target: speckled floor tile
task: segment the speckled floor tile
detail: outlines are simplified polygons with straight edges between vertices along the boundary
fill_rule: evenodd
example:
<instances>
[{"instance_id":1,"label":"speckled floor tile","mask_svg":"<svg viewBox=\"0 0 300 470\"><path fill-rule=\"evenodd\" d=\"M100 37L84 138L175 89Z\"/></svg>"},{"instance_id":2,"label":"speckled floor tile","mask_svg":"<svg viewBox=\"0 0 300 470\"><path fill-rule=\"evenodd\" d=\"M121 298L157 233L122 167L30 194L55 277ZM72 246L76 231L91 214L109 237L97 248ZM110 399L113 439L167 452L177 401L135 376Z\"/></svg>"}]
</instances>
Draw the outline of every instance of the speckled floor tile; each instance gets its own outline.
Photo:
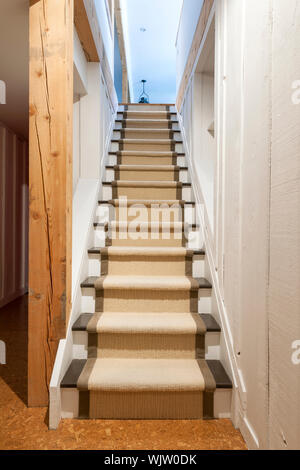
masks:
<instances>
[{"instance_id":1,"label":"speckled floor tile","mask_svg":"<svg viewBox=\"0 0 300 470\"><path fill-rule=\"evenodd\" d=\"M27 299L25 297L0 310L0 339L5 341L7 346L7 366L0 365L0 450L24 449L33 450L74 450L94 449L99 450L199 450L242 450L247 448L239 431L235 430L230 420L200 421L117 421L101 420L97 421L63 420L57 431L49 431L47 427L47 408L28 409L26 405L27 363Z\"/></svg>"}]
</instances>

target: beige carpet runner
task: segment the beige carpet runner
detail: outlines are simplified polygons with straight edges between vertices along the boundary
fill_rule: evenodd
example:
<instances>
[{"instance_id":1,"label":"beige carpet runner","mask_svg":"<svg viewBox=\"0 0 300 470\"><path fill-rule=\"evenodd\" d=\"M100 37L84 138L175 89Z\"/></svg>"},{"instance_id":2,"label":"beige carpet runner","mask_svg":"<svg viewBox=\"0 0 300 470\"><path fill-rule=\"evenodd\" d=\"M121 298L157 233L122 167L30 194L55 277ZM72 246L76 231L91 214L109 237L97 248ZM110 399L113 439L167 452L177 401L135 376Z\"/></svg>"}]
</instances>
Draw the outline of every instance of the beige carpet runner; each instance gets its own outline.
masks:
<instances>
[{"instance_id":1,"label":"beige carpet runner","mask_svg":"<svg viewBox=\"0 0 300 470\"><path fill-rule=\"evenodd\" d=\"M80 391L80 415L96 419L187 419L212 418L214 413L213 397L216 386L214 379L205 361L205 340L206 328L198 312L198 300L199 282L192 277L193 251L186 248L186 226L183 215L182 186L176 155L169 114L165 112L125 112L119 148L112 186L112 202L116 218L107 224L108 235L105 247L101 249L101 275L95 285L95 298L96 311L88 325L88 360L79 378L77 386ZM143 208L139 220L145 222L137 228L133 223L135 213L129 211L139 206ZM153 221L152 205L160 207L162 203L164 207L163 217ZM122 212L123 197L127 198L128 212Z\"/></svg>"}]
</instances>

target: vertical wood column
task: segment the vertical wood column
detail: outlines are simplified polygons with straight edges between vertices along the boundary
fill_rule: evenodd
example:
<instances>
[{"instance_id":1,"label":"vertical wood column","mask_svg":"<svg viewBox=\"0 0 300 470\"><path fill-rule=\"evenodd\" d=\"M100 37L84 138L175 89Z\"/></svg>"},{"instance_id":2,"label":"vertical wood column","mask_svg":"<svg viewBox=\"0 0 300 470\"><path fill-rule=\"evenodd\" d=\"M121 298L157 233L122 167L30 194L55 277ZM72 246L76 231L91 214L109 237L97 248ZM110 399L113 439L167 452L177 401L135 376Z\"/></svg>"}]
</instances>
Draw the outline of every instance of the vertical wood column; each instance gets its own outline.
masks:
<instances>
[{"instance_id":1,"label":"vertical wood column","mask_svg":"<svg viewBox=\"0 0 300 470\"><path fill-rule=\"evenodd\" d=\"M66 336L66 328L71 305L72 210L72 125L73 101L73 0L30 0L30 89L29 180L30 200L29 229L29 316L28 333L29 339L28 362L28 406L43 406L48 404L48 389L59 340Z\"/></svg>"}]
</instances>

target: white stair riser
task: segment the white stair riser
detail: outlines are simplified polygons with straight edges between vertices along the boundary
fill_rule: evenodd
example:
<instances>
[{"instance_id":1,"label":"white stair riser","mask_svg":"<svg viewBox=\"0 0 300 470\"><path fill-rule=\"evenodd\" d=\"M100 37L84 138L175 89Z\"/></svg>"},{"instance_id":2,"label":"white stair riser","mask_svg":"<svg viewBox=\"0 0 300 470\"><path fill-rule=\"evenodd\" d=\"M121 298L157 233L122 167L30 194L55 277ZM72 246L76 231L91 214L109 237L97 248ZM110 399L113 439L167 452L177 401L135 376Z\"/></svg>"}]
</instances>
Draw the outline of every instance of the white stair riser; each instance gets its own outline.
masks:
<instances>
[{"instance_id":1,"label":"white stair riser","mask_svg":"<svg viewBox=\"0 0 300 470\"><path fill-rule=\"evenodd\" d=\"M105 174L106 172L105 181L108 182L116 181L115 170L111 168L107 168ZM188 171L186 170L180 170L179 173L179 181L183 183L187 183L188 181ZM169 171L167 176L167 172L163 172L166 173L165 180L169 181L170 179L169 175L171 175L172 180L174 181L174 172ZM144 172L139 172L142 176L146 176L143 179L139 178L140 182L142 179L142 181L146 180L147 176L142 174ZM121 180L125 180L122 176L122 172L123 174L127 173L123 170L121 170ZM158 178L154 178L155 174L151 180L152 181L156 181L160 179ZM150 167L149 165L149 169L150 171Z\"/></svg>"},{"instance_id":2,"label":"white stair riser","mask_svg":"<svg viewBox=\"0 0 300 470\"><path fill-rule=\"evenodd\" d=\"M105 200L111 200L112 198L112 186L110 185L103 185L102 190L102 199ZM192 199L192 190L190 186L186 187L183 187L182 190L182 194L181 199L185 201L191 201ZM153 191L153 196L155 196L155 191ZM144 188L141 188L141 192L143 189Z\"/></svg>"},{"instance_id":3,"label":"white stair riser","mask_svg":"<svg viewBox=\"0 0 300 470\"><path fill-rule=\"evenodd\" d=\"M156 221L158 217L164 217L163 221L169 222L172 215L175 219L175 221L182 222L182 217L187 224L196 224L196 211L194 205L185 205L184 207L175 205L175 207L169 206L171 211L165 210L166 205L161 205L158 210L154 204L153 208L142 206L136 207L134 206L126 208L116 208L110 204L101 204L97 209L95 222L100 223L104 223L115 220L120 221L132 220L138 216L138 220L150 222L152 221Z\"/></svg>"},{"instance_id":4,"label":"white stair riser","mask_svg":"<svg viewBox=\"0 0 300 470\"><path fill-rule=\"evenodd\" d=\"M101 272L101 255L93 254L89 254L89 276L100 276ZM205 277L205 263L203 257L199 256L194 256L193 263L193 277L198 278ZM169 266L169 264L165 271L167 273L163 275L172 275L172 263L171 261ZM140 271L135 272L138 275L143 275L145 270L145 263L141 263ZM161 272L158 268L157 275L161 275ZM125 263L129 262L127 257L125 262Z\"/></svg>"},{"instance_id":5,"label":"white stair riser","mask_svg":"<svg viewBox=\"0 0 300 470\"><path fill-rule=\"evenodd\" d=\"M121 150L120 148L120 144L117 142L111 142L110 152L117 152ZM180 142L180 144L175 144L175 148L174 151L178 153L183 153L183 146ZM147 145L144 146L146 147L142 150L139 149L138 146L141 145L137 143L132 145L132 149L130 150L136 151L141 150L139 151L146 151L147 149ZM157 150L152 150L155 151L170 151L167 145L161 146L157 145ZM138 148L135 150L136 146ZM167 148L164 150L165 146ZM126 147L124 150L126 151Z\"/></svg>"},{"instance_id":6,"label":"white stair riser","mask_svg":"<svg viewBox=\"0 0 300 470\"><path fill-rule=\"evenodd\" d=\"M85 331L73 331L73 359L88 359L88 333ZM205 336L205 360L220 360L220 332L208 332Z\"/></svg>"},{"instance_id":7,"label":"white stair riser","mask_svg":"<svg viewBox=\"0 0 300 470\"><path fill-rule=\"evenodd\" d=\"M147 120L147 115L145 114L139 115L141 114L136 114L137 117L132 118L131 114L130 116L130 111L134 111L135 114L138 111L142 112L142 110L131 110L133 109L129 110L128 119L136 119ZM154 118L155 117L149 116L149 118L150 120L155 119L167 119L167 113L165 110L151 110L154 112L159 111L163 111L163 113L166 113L158 116ZM119 110L117 114L117 118L115 119L119 120L124 118L124 112L123 110ZM170 115L170 120L173 121L177 121L178 117L174 114ZM174 111L169 111L172 112Z\"/></svg>"},{"instance_id":8,"label":"white stair riser","mask_svg":"<svg viewBox=\"0 0 300 470\"><path fill-rule=\"evenodd\" d=\"M78 418L79 414L79 390L75 389L61 389L61 415L63 419L74 419ZM222 419L231 417L231 416L232 389L216 389L214 396L214 415L215 419Z\"/></svg>"},{"instance_id":9,"label":"white stair riser","mask_svg":"<svg viewBox=\"0 0 300 470\"><path fill-rule=\"evenodd\" d=\"M109 156L109 165L114 166L118 164L117 154L112 154L110 155ZM177 166L183 167L187 166L185 157L184 156L180 156L178 157L177 158L177 163L176 161ZM153 163L154 165L157 164L159 165L160 164L159 159L156 159L156 157ZM142 158L141 160L141 164L143 164Z\"/></svg>"},{"instance_id":10,"label":"white stair riser","mask_svg":"<svg viewBox=\"0 0 300 470\"><path fill-rule=\"evenodd\" d=\"M126 127L125 129L120 128L120 130L114 130L112 138L117 140L122 138L121 130L126 132L125 137L127 139L154 139L169 139L169 133L172 129L150 129L151 125L149 125L149 129L143 129L143 134L139 129L131 128ZM178 141L182 140L180 132L174 132L172 138L173 140Z\"/></svg>"},{"instance_id":11,"label":"white stair riser","mask_svg":"<svg viewBox=\"0 0 300 470\"><path fill-rule=\"evenodd\" d=\"M202 249L203 245L203 240L201 231L191 231L187 234L188 236L188 241L186 244L186 248L197 250ZM145 240L144 246L147 246L147 240L156 240L156 238L151 236L151 233L143 233L145 234L133 233L131 236L130 233L125 233L126 237L126 245L130 246L134 246L134 243L141 240L140 247ZM94 247L106 247L106 240L109 236L109 233L104 230L104 227L95 227L94 234ZM164 234L160 234L159 239L152 245L159 246L161 240L173 240L174 238L179 239L177 233L175 238L173 233L166 233ZM117 236L118 239L118 233Z\"/></svg>"},{"instance_id":12,"label":"white stair riser","mask_svg":"<svg viewBox=\"0 0 300 470\"><path fill-rule=\"evenodd\" d=\"M126 124L126 128L124 128L122 122L116 122L115 125L115 130L127 130L145 128L170 130L180 130L179 127L179 123L175 122L171 124L171 129L169 127L167 122L162 123L153 125L151 121L149 121L149 126L148 123L146 128L145 125L145 121L147 120L141 120L141 125L139 125L139 121L138 120L134 120L134 124L127 120Z\"/></svg>"},{"instance_id":13,"label":"white stair riser","mask_svg":"<svg viewBox=\"0 0 300 470\"><path fill-rule=\"evenodd\" d=\"M89 313L94 314L95 312L95 288L82 288L81 308L81 312ZM209 314L212 310L211 299L211 290L199 290L198 308L198 312L205 314Z\"/></svg>"}]
</instances>

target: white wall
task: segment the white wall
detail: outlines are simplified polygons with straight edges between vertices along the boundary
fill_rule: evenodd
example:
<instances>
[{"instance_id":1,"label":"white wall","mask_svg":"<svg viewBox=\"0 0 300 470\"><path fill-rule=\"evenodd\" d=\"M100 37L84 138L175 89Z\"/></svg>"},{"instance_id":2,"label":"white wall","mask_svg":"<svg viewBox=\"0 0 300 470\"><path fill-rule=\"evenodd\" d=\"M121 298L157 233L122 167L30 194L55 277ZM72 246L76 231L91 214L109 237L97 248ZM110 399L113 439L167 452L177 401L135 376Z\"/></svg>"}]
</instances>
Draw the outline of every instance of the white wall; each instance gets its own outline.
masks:
<instances>
[{"instance_id":1,"label":"white wall","mask_svg":"<svg viewBox=\"0 0 300 470\"><path fill-rule=\"evenodd\" d=\"M234 384L233 421L241 430L250 448L300 448L300 366L291 361L293 341L300 340L300 189L299 181L300 175L300 105L292 104L293 82L299 79L300 49L300 35L299 30L300 4L295 0L288 9L278 0L219 0L216 4L215 112L216 168L211 183L214 187L214 211L215 231L211 230L210 206L204 196L206 183L199 164L207 152L201 132L201 116L206 116L206 106L200 99L197 74L191 83L192 91L188 89L181 113L187 139L197 143L190 155L190 164L194 171L195 194L199 202L204 202L204 216L202 220L211 277L214 285L215 313L222 323L222 362L232 375ZM193 118L188 120L191 105Z\"/></svg>"},{"instance_id":2,"label":"white wall","mask_svg":"<svg viewBox=\"0 0 300 470\"><path fill-rule=\"evenodd\" d=\"M0 308L27 292L28 282L27 269L28 271L28 142L0 122Z\"/></svg>"},{"instance_id":3,"label":"white wall","mask_svg":"<svg viewBox=\"0 0 300 470\"><path fill-rule=\"evenodd\" d=\"M99 23L102 37L106 53L112 76L114 76L114 33L113 22L109 12L109 5L107 0L95 0L96 9Z\"/></svg>"},{"instance_id":4,"label":"white wall","mask_svg":"<svg viewBox=\"0 0 300 470\"><path fill-rule=\"evenodd\" d=\"M268 304L269 308L270 375L269 402L270 424L270 448L291 449L300 449L300 243L300 88L300 1L290 0L288 6L280 0L273 0L272 73L272 112L269 120L272 128L270 215L270 268ZM291 347L295 341L298 345L298 352ZM293 351L295 355L295 364L291 359Z\"/></svg>"},{"instance_id":5,"label":"white wall","mask_svg":"<svg viewBox=\"0 0 300 470\"><path fill-rule=\"evenodd\" d=\"M180 21L178 30L176 46L177 48L177 90L178 90L187 60L192 43L194 35L196 29L203 4L203 0L183 0L183 3Z\"/></svg>"}]
</instances>

